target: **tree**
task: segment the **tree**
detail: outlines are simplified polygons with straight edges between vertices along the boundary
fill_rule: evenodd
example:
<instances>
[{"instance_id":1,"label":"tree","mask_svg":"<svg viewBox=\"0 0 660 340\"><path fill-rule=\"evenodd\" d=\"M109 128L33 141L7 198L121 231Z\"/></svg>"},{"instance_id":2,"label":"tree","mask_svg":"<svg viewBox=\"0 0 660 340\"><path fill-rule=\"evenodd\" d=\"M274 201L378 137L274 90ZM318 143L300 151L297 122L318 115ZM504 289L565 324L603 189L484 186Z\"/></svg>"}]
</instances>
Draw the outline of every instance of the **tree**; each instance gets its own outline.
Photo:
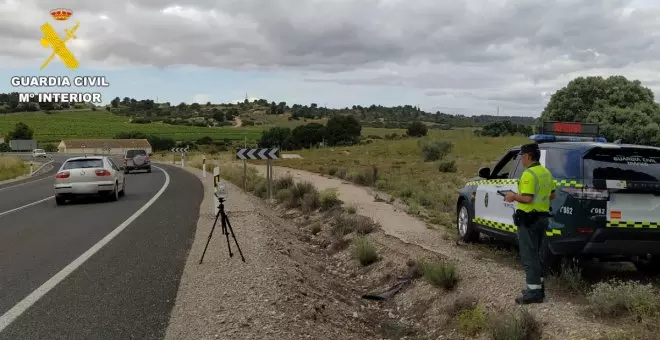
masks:
<instances>
[{"instance_id":1,"label":"tree","mask_svg":"<svg viewBox=\"0 0 660 340\"><path fill-rule=\"evenodd\" d=\"M259 142L258 143L259 147L264 148L269 148L283 145L286 139L291 136L291 129L287 128L278 127L274 127L267 131L263 131Z\"/></svg>"},{"instance_id":2,"label":"tree","mask_svg":"<svg viewBox=\"0 0 660 340\"><path fill-rule=\"evenodd\" d=\"M299 149L313 146L318 144L323 141L325 134L326 129L324 125L317 123L311 123L299 126L293 129L291 133L291 138L287 140L283 146L287 149Z\"/></svg>"},{"instance_id":3,"label":"tree","mask_svg":"<svg viewBox=\"0 0 660 340\"><path fill-rule=\"evenodd\" d=\"M622 76L612 76L607 78L599 77L580 77L573 80L565 87L554 93L542 114L539 122L554 120L561 121L595 123L599 124L601 134L609 140L623 139L626 143L642 144L660 146L660 105L655 103L653 91L641 85L639 80L629 80Z\"/></svg>"},{"instance_id":4,"label":"tree","mask_svg":"<svg viewBox=\"0 0 660 340\"><path fill-rule=\"evenodd\" d=\"M22 122L18 122L15 126L14 130L10 132L8 136L10 140L31 140L33 137L34 132L29 126Z\"/></svg>"},{"instance_id":5,"label":"tree","mask_svg":"<svg viewBox=\"0 0 660 340\"><path fill-rule=\"evenodd\" d=\"M328 144L332 146L339 145L350 145L359 143L362 126L360 122L352 115L336 115L328 120L326 128L326 137Z\"/></svg>"},{"instance_id":6,"label":"tree","mask_svg":"<svg viewBox=\"0 0 660 340\"><path fill-rule=\"evenodd\" d=\"M422 137L427 135L428 129L426 125L422 122L420 121L416 121L412 123L408 127L407 131L407 135L414 137Z\"/></svg>"}]
</instances>

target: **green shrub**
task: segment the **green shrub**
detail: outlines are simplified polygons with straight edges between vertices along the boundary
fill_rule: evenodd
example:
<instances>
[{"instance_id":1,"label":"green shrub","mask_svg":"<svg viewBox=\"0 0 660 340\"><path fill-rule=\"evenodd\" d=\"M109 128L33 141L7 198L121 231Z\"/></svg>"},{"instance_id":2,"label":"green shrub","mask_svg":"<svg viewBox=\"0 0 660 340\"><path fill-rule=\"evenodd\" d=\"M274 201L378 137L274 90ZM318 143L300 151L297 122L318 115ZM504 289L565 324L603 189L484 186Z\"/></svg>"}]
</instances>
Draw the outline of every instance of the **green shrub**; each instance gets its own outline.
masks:
<instances>
[{"instance_id":1,"label":"green shrub","mask_svg":"<svg viewBox=\"0 0 660 340\"><path fill-rule=\"evenodd\" d=\"M542 325L534 316L525 309L517 309L514 311L496 315L490 323L490 334L492 340L536 340L541 338L542 330Z\"/></svg>"},{"instance_id":2,"label":"green shrub","mask_svg":"<svg viewBox=\"0 0 660 340\"><path fill-rule=\"evenodd\" d=\"M461 312L458 316L459 327L462 333L473 337L480 333L484 328L486 324L486 315L480 304L473 307L468 309Z\"/></svg>"},{"instance_id":3,"label":"green shrub","mask_svg":"<svg viewBox=\"0 0 660 340\"><path fill-rule=\"evenodd\" d=\"M453 173L457 172L457 168L456 164L454 160L450 161L446 161L440 163L438 168L439 172L446 173Z\"/></svg>"},{"instance_id":4,"label":"green shrub","mask_svg":"<svg viewBox=\"0 0 660 340\"><path fill-rule=\"evenodd\" d=\"M437 262L425 262L421 264L421 269L423 277L432 284L443 288L447 290L453 290L459 282L459 278L456 266L454 262L444 261Z\"/></svg>"},{"instance_id":5,"label":"green shrub","mask_svg":"<svg viewBox=\"0 0 660 340\"><path fill-rule=\"evenodd\" d=\"M343 236L355 232L360 235L365 235L374 231L375 229L380 227L380 225L371 219L362 215L348 214L337 214L334 216L333 227L333 234L337 236Z\"/></svg>"},{"instance_id":6,"label":"green shrub","mask_svg":"<svg viewBox=\"0 0 660 340\"><path fill-rule=\"evenodd\" d=\"M333 188L329 188L320 192L320 205L322 210L327 211L333 208L342 204L343 202L339 199L337 189Z\"/></svg>"},{"instance_id":7,"label":"green shrub","mask_svg":"<svg viewBox=\"0 0 660 340\"><path fill-rule=\"evenodd\" d=\"M295 183L293 177L290 175L286 175L288 176L281 177L274 180L273 186L273 190L276 192L282 189L289 189L294 186Z\"/></svg>"},{"instance_id":8,"label":"green shrub","mask_svg":"<svg viewBox=\"0 0 660 340\"><path fill-rule=\"evenodd\" d=\"M435 161L440 160L447 156L451 152L453 148L453 143L444 141L433 141L431 142L420 143L421 149L422 147L423 158L425 162Z\"/></svg>"},{"instance_id":9,"label":"green shrub","mask_svg":"<svg viewBox=\"0 0 660 340\"><path fill-rule=\"evenodd\" d=\"M625 282L618 280L611 280L604 282L600 282L594 285L592 291L588 293L587 298L590 304L589 308L596 316L605 317L610 317L631 316L640 321L658 313L660 300L657 290L650 284L642 284L635 281L629 282Z\"/></svg>"},{"instance_id":10,"label":"green shrub","mask_svg":"<svg viewBox=\"0 0 660 340\"><path fill-rule=\"evenodd\" d=\"M354 258L358 260L361 265L366 266L371 264L377 261L378 257L376 249L367 238L363 236L359 236L354 240L353 249L352 253Z\"/></svg>"}]
</instances>

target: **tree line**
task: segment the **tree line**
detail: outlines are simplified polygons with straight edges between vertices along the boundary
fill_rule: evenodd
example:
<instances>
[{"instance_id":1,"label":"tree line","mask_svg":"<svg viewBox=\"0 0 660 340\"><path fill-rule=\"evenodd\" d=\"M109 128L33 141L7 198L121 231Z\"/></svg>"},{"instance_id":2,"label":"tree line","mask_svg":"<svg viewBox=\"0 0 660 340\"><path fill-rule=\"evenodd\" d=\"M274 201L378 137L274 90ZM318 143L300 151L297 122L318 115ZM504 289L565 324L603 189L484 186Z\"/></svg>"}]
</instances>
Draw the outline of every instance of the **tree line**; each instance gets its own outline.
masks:
<instances>
[{"instance_id":1,"label":"tree line","mask_svg":"<svg viewBox=\"0 0 660 340\"><path fill-rule=\"evenodd\" d=\"M280 147L285 150L294 150L315 147L321 145L329 146L352 145L359 143L361 134L362 126L359 120L355 117L351 115L335 115L327 121L326 125L318 123L310 123L298 126L293 129L281 127L275 127L263 132L258 144L259 147L264 148Z\"/></svg>"}]
</instances>

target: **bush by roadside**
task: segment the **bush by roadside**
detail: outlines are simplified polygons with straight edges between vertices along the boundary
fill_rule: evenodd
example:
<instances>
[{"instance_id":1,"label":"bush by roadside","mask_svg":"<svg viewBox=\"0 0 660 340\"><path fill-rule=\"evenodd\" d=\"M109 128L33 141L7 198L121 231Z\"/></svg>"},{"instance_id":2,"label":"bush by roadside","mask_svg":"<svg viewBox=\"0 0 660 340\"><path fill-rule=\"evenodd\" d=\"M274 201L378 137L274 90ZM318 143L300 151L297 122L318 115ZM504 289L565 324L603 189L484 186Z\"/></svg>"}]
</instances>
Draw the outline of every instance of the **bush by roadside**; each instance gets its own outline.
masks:
<instances>
[{"instance_id":1,"label":"bush by roadside","mask_svg":"<svg viewBox=\"0 0 660 340\"><path fill-rule=\"evenodd\" d=\"M17 157L11 156L0 156L0 181L8 180L28 174L29 170L29 167L24 161Z\"/></svg>"}]
</instances>

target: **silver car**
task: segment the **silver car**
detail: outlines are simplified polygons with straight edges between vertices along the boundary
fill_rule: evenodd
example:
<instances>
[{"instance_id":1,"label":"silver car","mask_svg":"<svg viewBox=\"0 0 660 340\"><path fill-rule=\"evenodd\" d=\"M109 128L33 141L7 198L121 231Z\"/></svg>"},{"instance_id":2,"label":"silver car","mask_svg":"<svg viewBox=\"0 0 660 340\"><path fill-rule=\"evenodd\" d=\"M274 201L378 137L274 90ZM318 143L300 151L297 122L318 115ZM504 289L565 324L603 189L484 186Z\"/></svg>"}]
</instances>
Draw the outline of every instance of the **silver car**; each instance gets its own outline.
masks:
<instances>
[{"instance_id":1,"label":"silver car","mask_svg":"<svg viewBox=\"0 0 660 340\"><path fill-rule=\"evenodd\" d=\"M57 205L62 205L69 199L82 196L102 195L108 197L111 201L117 201L125 192L125 184L124 175L121 168L109 157L101 156L87 156L81 157L70 158L66 160L58 171L56 175L54 186L55 192L55 198Z\"/></svg>"}]
</instances>

